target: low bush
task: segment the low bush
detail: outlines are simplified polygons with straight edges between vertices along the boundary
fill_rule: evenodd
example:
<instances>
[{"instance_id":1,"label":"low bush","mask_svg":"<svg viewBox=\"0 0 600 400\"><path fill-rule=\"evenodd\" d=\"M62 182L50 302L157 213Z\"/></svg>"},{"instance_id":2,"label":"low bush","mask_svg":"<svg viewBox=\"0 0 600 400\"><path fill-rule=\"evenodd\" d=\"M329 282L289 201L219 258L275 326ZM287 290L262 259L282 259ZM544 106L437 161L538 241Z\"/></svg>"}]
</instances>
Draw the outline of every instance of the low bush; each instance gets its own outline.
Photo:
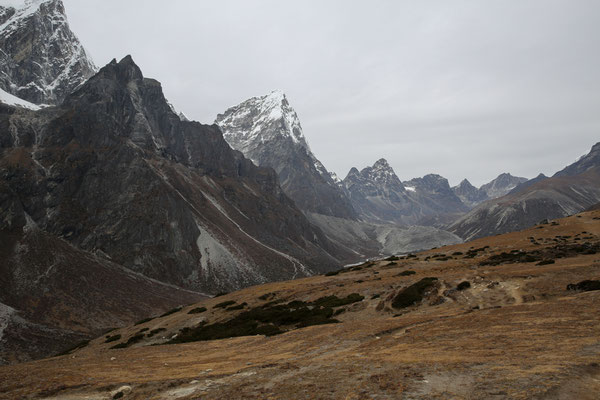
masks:
<instances>
[{"instance_id":1,"label":"low bush","mask_svg":"<svg viewBox=\"0 0 600 400\"><path fill-rule=\"evenodd\" d=\"M570 284L567 286L567 290L584 291L591 291L600 290L600 281L598 280L585 280L575 284Z\"/></svg>"},{"instance_id":2,"label":"low bush","mask_svg":"<svg viewBox=\"0 0 600 400\"><path fill-rule=\"evenodd\" d=\"M207 311L207 308L205 307L196 307L188 312L188 314L197 314L202 313Z\"/></svg>"},{"instance_id":3,"label":"low bush","mask_svg":"<svg viewBox=\"0 0 600 400\"><path fill-rule=\"evenodd\" d=\"M174 308L168 311L161 315L160 316L159 318L165 317L173 314L180 311L184 307L180 306L175 308Z\"/></svg>"},{"instance_id":4,"label":"low bush","mask_svg":"<svg viewBox=\"0 0 600 400\"><path fill-rule=\"evenodd\" d=\"M111 347L111 349L116 349L125 348L130 346L141 341L145 336L144 334L137 334L129 338L127 342L124 342Z\"/></svg>"},{"instance_id":5,"label":"low bush","mask_svg":"<svg viewBox=\"0 0 600 400\"><path fill-rule=\"evenodd\" d=\"M236 303L236 302L232 300L228 300L217 304L212 307L215 308L225 308Z\"/></svg>"},{"instance_id":6,"label":"low bush","mask_svg":"<svg viewBox=\"0 0 600 400\"><path fill-rule=\"evenodd\" d=\"M165 331L166 331L166 328L158 328L150 331L147 335L148 338L152 337L158 333Z\"/></svg>"},{"instance_id":7,"label":"low bush","mask_svg":"<svg viewBox=\"0 0 600 400\"><path fill-rule=\"evenodd\" d=\"M398 276L408 276L416 274L416 272L412 270L405 270L407 271L403 271L398 274Z\"/></svg>"},{"instance_id":8,"label":"low bush","mask_svg":"<svg viewBox=\"0 0 600 400\"><path fill-rule=\"evenodd\" d=\"M106 343L108 343L116 341L121 339L121 335L119 334L115 335L110 335L106 336L105 344Z\"/></svg>"},{"instance_id":9,"label":"low bush","mask_svg":"<svg viewBox=\"0 0 600 400\"><path fill-rule=\"evenodd\" d=\"M396 309L408 307L421 301L426 290L433 286L438 279L434 277L428 277L422 279L414 284L400 291L395 297L392 302L392 307L396 308Z\"/></svg>"},{"instance_id":10,"label":"low bush","mask_svg":"<svg viewBox=\"0 0 600 400\"><path fill-rule=\"evenodd\" d=\"M471 287L471 286L470 282L466 281L464 281L458 284L456 289L459 291L462 291L467 289Z\"/></svg>"},{"instance_id":11,"label":"low bush","mask_svg":"<svg viewBox=\"0 0 600 400\"><path fill-rule=\"evenodd\" d=\"M243 309L247 304L246 302L245 302L238 305L232 306L225 309L227 311L231 311Z\"/></svg>"}]
</instances>

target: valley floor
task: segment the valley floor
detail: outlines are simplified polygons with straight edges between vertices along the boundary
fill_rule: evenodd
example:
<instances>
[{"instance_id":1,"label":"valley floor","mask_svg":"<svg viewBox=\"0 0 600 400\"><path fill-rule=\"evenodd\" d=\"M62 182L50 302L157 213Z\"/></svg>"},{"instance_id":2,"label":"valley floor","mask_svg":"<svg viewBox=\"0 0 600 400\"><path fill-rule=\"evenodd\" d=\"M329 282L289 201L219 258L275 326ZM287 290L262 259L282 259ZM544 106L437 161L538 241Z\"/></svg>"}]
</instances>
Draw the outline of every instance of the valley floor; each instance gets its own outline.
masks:
<instances>
[{"instance_id":1,"label":"valley floor","mask_svg":"<svg viewBox=\"0 0 600 400\"><path fill-rule=\"evenodd\" d=\"M34 398L55 399L212 399L600 399L600 291L567 290L567 285L600 277L600 211L594 211L523 231L420 253L413 257L385 260L352 268L334 275L314 277L253 287L186 307L170 315L113 332L124 339L161 328L161 335L144 338L124 349L110 349L116 342L107 343L107 336L96 339L86 347L64 356L0 368L0 399ZM354 292L364 296L364 300L336 308L337 323L295 329L270 337L260 335L178 344L164 344L185 327L196 327L201 321L226 322L246 310L265 306L265 299L312 301L325 295L348 296ZM423 300L406 308L391 307L401 290L426 277L437 277L436 283L423 293ZM242 307L228 310L219 305L227 300ZM188 314L194 307L207 307L204 313ZM469 281L470 287L457 291L458 283Z\"/></svg>"}]
</instances>

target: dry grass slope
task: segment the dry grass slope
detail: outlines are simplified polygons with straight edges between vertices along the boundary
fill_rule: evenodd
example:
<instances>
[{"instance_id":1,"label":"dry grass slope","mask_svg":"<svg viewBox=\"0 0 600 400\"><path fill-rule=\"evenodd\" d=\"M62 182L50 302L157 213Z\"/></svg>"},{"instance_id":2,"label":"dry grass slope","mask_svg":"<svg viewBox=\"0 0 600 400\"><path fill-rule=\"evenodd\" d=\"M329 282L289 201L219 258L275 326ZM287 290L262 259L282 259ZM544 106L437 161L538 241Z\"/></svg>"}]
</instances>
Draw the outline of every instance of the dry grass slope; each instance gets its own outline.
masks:
<instances>
[{"instance_id":1,"label":"dry grass slope","mask_svg":"<svg viewBox=\"0 0 600 400\"><path fill-rule=\"evenodd\" d=\"M595 283L579 283L600 280L600 211L592 211L525 230L407 256L373 262L334 274L252 287L181 308L167 315L111 332L64 356L0 368L0 398L85 399L402 399L600 399L600 293ZM271 324L279 331L228 338L169 345L187 332L200 331L206 326L227 326L235 332L235 321L247 322L257 329ZM317 315L321 320L336 319L339 323L303 327L302 319ZM397 307L399 299L411 286L411 298ZM131 342L125 349L111 349L115 344Z\"/></svg>"}]
</instances>

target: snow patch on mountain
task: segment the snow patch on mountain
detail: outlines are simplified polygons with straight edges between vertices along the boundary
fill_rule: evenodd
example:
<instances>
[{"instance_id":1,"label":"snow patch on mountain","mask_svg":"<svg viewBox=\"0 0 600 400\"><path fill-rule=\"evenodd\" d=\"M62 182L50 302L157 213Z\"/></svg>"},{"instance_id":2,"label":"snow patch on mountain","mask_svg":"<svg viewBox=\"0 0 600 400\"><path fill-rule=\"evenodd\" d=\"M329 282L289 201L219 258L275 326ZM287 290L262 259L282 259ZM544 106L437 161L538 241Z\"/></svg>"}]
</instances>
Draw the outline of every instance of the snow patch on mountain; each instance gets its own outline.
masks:
<instances>
[{"instance_id":1,"label":"snow patch on mountain","mask_svg":"<svg viewBox=\"0 0 600 400\"><path fill-rule=\"evenodd\" d=\"M6 92L0 88L0 102L11 106L15 106L25 108L32 110L38 110L42 108L42 107L32 103L28 102L17 97L11 94Z\"/></svg>"}]
</instances>

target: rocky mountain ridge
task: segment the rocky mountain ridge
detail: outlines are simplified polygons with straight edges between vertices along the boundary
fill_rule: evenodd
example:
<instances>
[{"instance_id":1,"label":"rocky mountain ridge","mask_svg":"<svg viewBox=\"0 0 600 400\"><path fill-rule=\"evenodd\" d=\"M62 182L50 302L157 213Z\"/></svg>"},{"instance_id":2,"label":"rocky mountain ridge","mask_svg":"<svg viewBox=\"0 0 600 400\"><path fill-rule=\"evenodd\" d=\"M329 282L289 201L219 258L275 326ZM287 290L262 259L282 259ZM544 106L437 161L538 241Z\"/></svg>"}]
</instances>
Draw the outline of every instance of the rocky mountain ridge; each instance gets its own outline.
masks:
<instances>
[{"instance_id":1,"label":"rocky mountain ridge","mask_svg":"<svg viewBox=\"0 0 600 400\"><path fill-rule=\"evenodd\" d=\"M251 98L217 116L215 123L222 129L225 140L235 149L241 152L258 166L271 167L276 171L284 192L293 199L300 209L321 214L345 218L354 219L358 216L343 192L339 189L333 177L311 151L303 133L297 113L291 106L284 93L280 91L274 91L267 95Z\"/></svg>"},{"instance_id":2,"label":"rocky mountain ridge","mask_svg":"<svg viewBox=\"0 0 600 400\"><path fill-rule=\"evenodd\" d=\"M58 104L69 94L95 73L96 68L76 36L70 29L62 0L23 0L18 8L0 5L0 77L0 89L19 98L35 104Z\"/></svg>"},{"instance_id":3,"label":"rocky mountain ridge","mask_svg":"<svg viewBox=\"0 0 600 400\"><path fill-rule=\"evenodd\" d=\"M565 217L585 210L600 201L600 159L597 154L600 148L600 143L593 146L590 152L574 163L557 173L551 178L547 178L542 174L529 182L525 182L505 196L487 202L479 206L449 226L447 229L466 240L527 228L543 220Z\"/></svg>"}]
</instances>

